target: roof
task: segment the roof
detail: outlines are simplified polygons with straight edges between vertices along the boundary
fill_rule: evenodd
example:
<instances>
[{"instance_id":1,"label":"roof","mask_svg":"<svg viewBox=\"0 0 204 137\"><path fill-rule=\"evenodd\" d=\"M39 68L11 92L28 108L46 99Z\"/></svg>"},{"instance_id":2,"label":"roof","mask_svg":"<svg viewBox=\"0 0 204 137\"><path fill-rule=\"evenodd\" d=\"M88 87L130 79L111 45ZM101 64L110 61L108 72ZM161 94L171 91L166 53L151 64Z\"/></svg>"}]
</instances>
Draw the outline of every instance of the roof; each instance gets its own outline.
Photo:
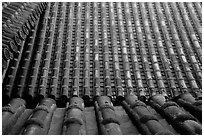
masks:
<instances>
[{"instance_id":1,"label":"roof","mask_svg":"<svg viewBox=\"0 0 204 137\"><path fill-rule=\"evenodd\" d=\"M81 134L96 135L100 134L113 135L143 134L147 135L166 134L202 134L202 3L197 2L161 3L118 3L78 3L53 2L49 3L33 3L3 2L2 7L2 48L3 53L2 58L2 88L3 111L2 116L2 134L24 134L28 135L39 134Z\"/></svg>"},{"instance_id":2,"label":"roof","mask_svg":"<svg viewBox=\"0 0 204 137\"><path fill-rule=\"evenodd\" d=\"M170 101L166 101L163 95L154 95L150 101L151 104L147 105L143 102L138 100L137 96L133 95L127 95L122 103L118 106L114 106L109 97L103 96L98 97L93 107L85 107L83 100L78 97L72 97L65 108L58 108L55 101L50 98L45 98L37 105L35 109L27 109L25 106L25 101L19 98L13 99L7 106L3 107L2 119L3 125L2 130L4 134L16 134L33 135L37 134L42 135L46 134L57 135L61 134L76 135L94 135L101 134L106 135L137 134L135 135L144 134L148 135L155 134L169 134L167 135L176 134L202 134L202 126L199 120L188 112L182 107L180 107L177 103ZM184 97L179 98L179 101L185 102L184 104L188 105L197 109L197 113L201 114L201 110L200 105L192 105L184 98L191 99L190 94L185 94Z\"/></svg>"}]
</instances>

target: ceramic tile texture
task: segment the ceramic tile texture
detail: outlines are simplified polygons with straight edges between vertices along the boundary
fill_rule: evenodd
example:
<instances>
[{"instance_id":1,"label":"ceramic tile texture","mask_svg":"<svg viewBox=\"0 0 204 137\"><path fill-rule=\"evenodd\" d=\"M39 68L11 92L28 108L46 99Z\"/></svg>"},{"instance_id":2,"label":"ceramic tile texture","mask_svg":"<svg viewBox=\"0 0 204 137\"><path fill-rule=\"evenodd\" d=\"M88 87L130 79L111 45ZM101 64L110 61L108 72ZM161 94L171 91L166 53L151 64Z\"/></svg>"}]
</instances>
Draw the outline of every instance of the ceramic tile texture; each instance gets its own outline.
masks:
<instances>
[{"instance_id":1,"label":"ceramic tile texture","mask_svg":"<svg viewBox=\"0 0 204 137\"><path fill-rule=\"evenodd\" d=\"M18 135L16 134L33 135L37 134L44 135L123 135L143 135L174 134L202 134L202 3L197 2L159 3L105 2L91 3L83 2L69 3L61 2L42 3L2 2L2 99L3 103L2 110L2 134Z\"/></svg>"}]
</instances>

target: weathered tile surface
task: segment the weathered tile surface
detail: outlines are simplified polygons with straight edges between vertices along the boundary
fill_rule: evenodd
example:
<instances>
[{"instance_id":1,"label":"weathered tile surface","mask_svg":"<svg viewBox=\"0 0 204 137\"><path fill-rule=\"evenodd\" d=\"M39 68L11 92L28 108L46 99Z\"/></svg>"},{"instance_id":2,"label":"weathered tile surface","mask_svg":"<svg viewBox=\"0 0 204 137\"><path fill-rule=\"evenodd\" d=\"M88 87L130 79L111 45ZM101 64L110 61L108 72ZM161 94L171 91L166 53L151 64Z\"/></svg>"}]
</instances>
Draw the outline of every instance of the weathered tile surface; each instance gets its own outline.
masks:
<instances>
[{"instance_id":1,"label":"weathered tile surface","mask_svg":"<svg viewBox=\"0 0 204 137\"><path fill-rule=\"evenodd\" d=\"M38 3L2 2L2 99L3 103L2 122L2 134L9 134L82 134L165 134L202 134L202 128L202 15L202 2L175 2L169 3L163 2L147 3L137 2L105 2L54 2Z\"/></svg>"}]
</instances>

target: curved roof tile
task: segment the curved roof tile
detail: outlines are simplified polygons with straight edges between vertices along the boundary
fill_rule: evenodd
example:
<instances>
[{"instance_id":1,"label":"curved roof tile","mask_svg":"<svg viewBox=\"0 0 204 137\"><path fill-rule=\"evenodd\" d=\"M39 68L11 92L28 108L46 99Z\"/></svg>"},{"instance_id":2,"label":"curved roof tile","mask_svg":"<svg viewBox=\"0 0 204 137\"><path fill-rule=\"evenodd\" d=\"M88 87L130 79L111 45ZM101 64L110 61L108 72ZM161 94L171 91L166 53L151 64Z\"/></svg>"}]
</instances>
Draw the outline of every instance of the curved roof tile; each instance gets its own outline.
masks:
<instances>
[{"instance_id":1,"label":"curved roof tile","mask_svg":"<svg viewBox=\"0 0 204 137\"><path fill-rule=\"evenodd\" d=\"M202 3L198 2L104 2L30 2L3 2L2 7L2 82L2 97L3 103L2 108L2 134L25 134L29 135L40 134L56 135L60 134L95 135L99 134L110 135L133 134L137 135L142 134L202 134Z\"/></svg>"}]
</instances>

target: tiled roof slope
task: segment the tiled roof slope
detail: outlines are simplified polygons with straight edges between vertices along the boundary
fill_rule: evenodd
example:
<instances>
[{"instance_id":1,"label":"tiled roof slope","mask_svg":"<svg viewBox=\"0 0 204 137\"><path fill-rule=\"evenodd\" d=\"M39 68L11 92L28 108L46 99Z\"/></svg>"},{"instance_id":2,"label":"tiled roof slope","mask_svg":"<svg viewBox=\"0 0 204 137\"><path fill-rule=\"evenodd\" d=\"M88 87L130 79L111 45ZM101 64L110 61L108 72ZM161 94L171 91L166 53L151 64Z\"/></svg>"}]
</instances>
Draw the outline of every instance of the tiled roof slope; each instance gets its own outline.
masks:
<instances>
[{"instance_id":1,"label":"tiled roof slope","mask_svg":"<svg viewBox=\"0 0 204 137\"><path fill-rule=\"evenodd\" d=\"M2 134L24 134L28 135L39 134L43 135L50 134L81 134L86 135L101 134L110 135L133 134L137 135L176 134L202 134L202 3L197 2L179 3L63 3L59 2L45 3L35 3L3 2L2 7L2 80L2 98L3 102L2 123Z\"/></svg>"}]
</instances>

